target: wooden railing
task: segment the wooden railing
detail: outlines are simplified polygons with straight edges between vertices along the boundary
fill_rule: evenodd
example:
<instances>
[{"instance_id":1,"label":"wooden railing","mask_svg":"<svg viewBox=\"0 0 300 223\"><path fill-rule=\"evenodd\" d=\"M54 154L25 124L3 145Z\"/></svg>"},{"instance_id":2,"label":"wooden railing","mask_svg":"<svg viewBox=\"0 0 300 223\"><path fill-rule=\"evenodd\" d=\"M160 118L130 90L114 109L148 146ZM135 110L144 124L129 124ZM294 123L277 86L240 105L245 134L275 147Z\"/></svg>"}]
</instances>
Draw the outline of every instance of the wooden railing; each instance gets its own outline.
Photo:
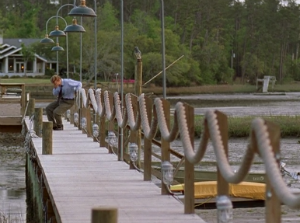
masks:
<instances>
[{"instance_id":1,"label":"wooden railing","mask_svg":"<svg viewBox=\"0 0 300 223\"><path fill-rule=\"evenodd\" d=\"M279 163L280 161L280 129L274 124L259 118L254 119L252 123L250 140L242 163L238 171L233 171L229 164L228 157L228 127L227 116L219 111L208 111L205 116L203 130L199 146L194 148L194 107L178 102L175 107L175 113L171 116L170 105L169 101L158 98L151 99L141 95L137 98L131 94L127 94L123 97L125 101L120 101L120 95L116 92L114 93L105 91L89 89L88 91L83 90L77 93L77 104L71 112L70 121L95 141L99 142L100 146L105 146L111 148L106 139L106 132L111 131L117 132L121 127L124 130L130 130L130 138L124 138L123 142L118 141L118 148L116 152L120 161L122 157L125 161L130 163L129 168L133 168L132 160L131 162L124 142L128 141L132 143L137 142L139 136L136 131L141 131L144 138L144 168L143 172L145 181L150 181L154 170L151 168L152 150L152 143L161 146L161 162L170 161L170 142L174 141L180 135L184 151L184 157L177 154L181 159L185 159L184 166L185 171L184 184L185 195L184 198L184 214L194 213L194 165L202 160L207 147L208 141L211 140L214 148L214 152L216 156L217 174L217 188L218 196L228 196L229 184L237 184L241 182L249 172L255 154L261 156L266 168L266 197L265 201L266 215L266 222L281 222L281 213L280 209L281 203L296 209L300 207L300 196L293 194L283 180L280 171ZM95 137L92 130L94 123L99 126L99 135ZM162 181L161 190L162 195L169 194L169 191ZM79 121L75 123L73 117L74 113L79 113ZM86 126L80 126L80 119L86 118ZM156 132L159 129L161 141L157 143ZM170 118L174 119L172 128L170 127ZM162 179L162 172L160 178Z\"/></svg>"}]
</instances>

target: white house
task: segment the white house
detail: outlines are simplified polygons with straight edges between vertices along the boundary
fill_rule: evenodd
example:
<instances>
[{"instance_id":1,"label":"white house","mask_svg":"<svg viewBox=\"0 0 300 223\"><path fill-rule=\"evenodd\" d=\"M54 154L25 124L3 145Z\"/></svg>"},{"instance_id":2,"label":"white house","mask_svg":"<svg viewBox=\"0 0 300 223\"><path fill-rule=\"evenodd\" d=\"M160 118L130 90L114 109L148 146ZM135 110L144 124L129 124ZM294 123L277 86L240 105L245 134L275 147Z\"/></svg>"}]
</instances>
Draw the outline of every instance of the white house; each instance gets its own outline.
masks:
<instances>
[{"instance_id":1,"label":"white house","mask_svg":"<svg viewBox=\"0 0 300 223\"><path fill-rule=\"evenodd\" d=\"M41 39L4 39L0 34L0 76L22 76L26 73L27 76L34 76L45 75L46 68L49 69L55 69L56 65L56 61L52 61L42 57L36 54L34 60L30 62L27 62L27 67L26 72L24 71L25 63L24 59L22 55L22 49L21 45L22 43L27 46L35 42L39 42Z\"/></svg>"}]
</instances>

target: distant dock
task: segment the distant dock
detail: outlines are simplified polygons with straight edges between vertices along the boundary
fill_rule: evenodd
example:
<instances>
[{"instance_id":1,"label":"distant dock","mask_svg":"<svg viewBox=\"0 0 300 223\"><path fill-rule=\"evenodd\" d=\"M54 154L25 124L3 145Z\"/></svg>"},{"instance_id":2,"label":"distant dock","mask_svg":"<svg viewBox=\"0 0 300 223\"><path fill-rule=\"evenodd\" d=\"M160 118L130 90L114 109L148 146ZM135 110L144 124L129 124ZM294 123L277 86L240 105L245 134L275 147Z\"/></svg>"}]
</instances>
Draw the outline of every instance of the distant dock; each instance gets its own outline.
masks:
<instances>
[{"instance_id":1,"label":"distant dock","mask_svg":"<svg viewBox=\"0 0 300 223\"><path fill-rule=\"evenodd\" d=\"M0 83L0 132L19 132L21 128L22 115L24 114L25 110L26 97L25 94L25 84L21 83L11 84L6 84Z\"/></svg>"}]
</instances>

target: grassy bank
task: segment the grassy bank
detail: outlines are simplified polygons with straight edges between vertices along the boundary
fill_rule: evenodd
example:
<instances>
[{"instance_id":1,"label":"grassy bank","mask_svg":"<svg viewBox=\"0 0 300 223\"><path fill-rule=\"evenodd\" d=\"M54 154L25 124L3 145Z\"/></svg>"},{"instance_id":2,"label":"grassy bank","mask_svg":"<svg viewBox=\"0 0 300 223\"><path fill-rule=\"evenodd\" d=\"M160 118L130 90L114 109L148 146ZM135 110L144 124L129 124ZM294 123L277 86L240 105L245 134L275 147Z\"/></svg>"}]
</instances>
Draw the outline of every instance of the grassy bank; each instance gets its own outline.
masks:
<instances>
[{"instance_id":1,"label":"grassy bank","mask_svg":"<svg viewBox=\"0 0 300 223\"><path fill-rule=\"evenodd\" d=\"M241 93L253 93L257 92L256 86L248 84L227 84L223 85L203 85L199 86L179 87L167 87L167 95L177 95L200 94L218 94L222 93L226 94ZM50 77L44 78L33 78L27 77L29 78L0 78L0 83L24 83L30 86L35 86L50 85ZM275 84L274 90L269 88L269 92L295 92L300 91L299 83L293 82L282 84ZM162 95L164 88L151 85L148 85L142 88L143 93L151 93L155 95ZM117 86L115 83L113 85L109 85L109 82L102 82L98 81L98 87L103 87L112 86L111 90L116 90ZM124 91L125 93L134 91L131 88L127 89L124 84ZM85 82L87 81L82 81L84 86L91 86L94 84Z\"/></svg>"},{"instance_id":2,"label":"grassy bank","mask_svg":"<svg viewBox=\"0 0 300 223\"><path fill-rule=\"evenodd\" d=\"M167 88L167 96L176 95L201 94L223 94L246 93L254 93L257 91L255 85L243 84L230 84L226 85L220 85L198 86L187 87ZM287 116L266 116L265 118L273 122L279 126L281 130L281 137L298 137L300 134L300 116L291 117ZM229 126L228 133L230 137L245 137L249 136L250 132L251 121L256 117L228 117ZM37 89L44 86L52 86L49 82L49 78L45 79L37 78L13 78L5 79L1 78L0 83L24 83L28 85L28 88L33 89L35 85ZM299 83L291 82L292 83L280 84L276 84L274 89L268 91L285 92L299 92L300 90ZM149 86L142 89L143 93L150 93L154 95L161 96L163 91L162 87ZM196 137L200 137L202 129L203 116L198 116L194 118L196 127L195 132ZM206 102L206 105L202 100L201 106L207 107L212 106L214 102ZM124 88L124 93L133 92L133 88L128 89ZM98 87L104 86L108 86L108 83L99 83ZM255 104L255 101L245 101L246 104ZM230 103L227 101L223 103L235 104L234 99ZM196 106L191 103L187 102L189 105ZM111 88L109 89L113 91L117 89ZM242 102L238 102L240 106Z\"/></svg>"},{"instance_id":3,"label":"grassy bank","mask_svg":"<svg viewBox=\"0 0 300 223\"><path fill-rule=\"evenodd\" d=\"M300 116L265 116L264 119L272 122L279 126L281 132L281 136L282 138L289 137L299 137L300 135ZM253 116L247 116L245 117L228 117L228 133L229 137L249 137L251 130L251 122L257 117ZM202 116L196 116L195 119L195 135L198 139L201 135L201 134L203 127L203 121L204 117Z\"/></svg>"}]
</instances>

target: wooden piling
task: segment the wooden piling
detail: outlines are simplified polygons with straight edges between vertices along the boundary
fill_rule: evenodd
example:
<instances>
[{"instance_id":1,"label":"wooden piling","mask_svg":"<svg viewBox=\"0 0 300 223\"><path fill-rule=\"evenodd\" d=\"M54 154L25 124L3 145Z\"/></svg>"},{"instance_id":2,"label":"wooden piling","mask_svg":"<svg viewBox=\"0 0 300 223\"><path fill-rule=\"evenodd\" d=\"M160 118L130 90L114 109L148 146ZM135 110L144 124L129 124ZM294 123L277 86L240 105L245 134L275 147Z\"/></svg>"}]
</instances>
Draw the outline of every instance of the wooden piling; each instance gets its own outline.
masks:
<instances>
[{"instance_id":1,"label":"wooden piling","mask_svg":"<svg viewBox=\"0 0 300 223\"><path fill-rule=\"evenodd\" d=\"M190 163L186 158L184 165L185 164L184 170L185 168L184 187L185 194L184 205L184 213L186 214L190 214L194 213L194 164ZM194 134L195 130L194 121L194 109L193 107L188 105L189 104L185 104L185 109L187 124L187 126L189 130L189 134L190 140L192 145L194 145Z\"/></svg>"},{"instance_id":2,"label":"wooden piling","mask_svg":"<svg viewBox=\"0 0 300 223\"><path fill-rule=\"evenodd\" d=\"M41 137L42 135L42 127L43 129L42 124L43 124L42 120L43 112L43 108L35 108L34 111L34 130L37 136Z\"/></svg>"},{"instance_id":3,"label":"wooden piling","mask_svg":"<svg viewBox=\"0 0 300 223\"><path fill-rule=\"evenodd\" d=\"M42 139L42 154L45 155L52 155L52 136L53 128L53 124L50 120L50 122L43 122Z\"/></svg>"},{"instance_id":4,"label":"wooden piling","mask_svg":"<svg viewBox=\"0 0 300 223\"><path fill-rule=\"evenodd\" d=\"M271 183L270 182L269 177L266 173L266 192L265 205L266 221L264 222L271 223L280 223L281 221L281 202L278 196L277 196ZM268 131L274 156L278 163L279 166L280 164L280 130L279 126L275 125L276 124L270 122L266 122L267 127Z\"/></svg>"},{"instance_id":5,"label":"wooden piling","mask_svg":"<svg viewBox=\"0 0 300 223\"><path fill-rule=\"evenodd\" d=\"M217 122L220 130L220 133L223 145L224 151L227 157L228 157L228 123L227 116L224 114L218 111L216 111L217 118ZM218 196L224 195L228 196L229 192L229 184L223 177L220 172L219 167L217 167L217 190Z\"/></svg>"},{"instance_id":6,"label":"wooden piling","mask_svg":"<svg viewBox=\"0 0 300 223\"><path fill-rule=\"evenodd\" d=\"M34 98L30 98L29 101L27 110L26 115L30 117L33 115L34 115L35 109L35 100Z\"/></svg>"},{"instance_id":7,"label":"wooden piling","mask_svg":"<svg viewBox=\"0 0 300 223\"><path fill-rule=\"evenodd\" d=\"M170 161L170 149L169 151L170 146L170 142L167 141L162 138L161 141L161 155L162 157L161 162L168 161ZM166 123L166 124L169 130L170 128L170 104L167 100L161 99L162 101L163 107L163 111L165 115ZM164 195L169 195L169 192L165 186L163 181L161 181L161 194ZM161 171L161 179L163 179L163 174Z\"/></svg>"},{"instance_id":8,"label":"wooden piling","mask_svg":"<svg viewBox=\"0 0 300 223\"><path fill-rule=\"evenodd\" d=\"M151 139L147 139L144 135L144 181L151 181L151 177L152 153L152 141ZM149 121L150 124L152 120L152 108L153 104L151 99L149 97L145 97L146 109L147 114Z\"/></svg>"},{"instance_id":9,"label":"wooden piling","mask_svg":"<svg viewBox=\"0 0 300 223\"><path fill-rule=\"evenodd\" d=\"M74 124L74 116L75 106L72 106L70 110L70 119L69 122L70 120L70 124Z\"/></svg>"},{"instance_id":10,"label":"wooden piling","mask_svg":"<svg viewBox=\"0 0 300 223\"><path fill-rule=\"evenodd\" d=\"M113 207L98 207L92 209L92 223L117 223L118 216L118 212L117 208Z\"/></svg>"}]
</instances>

